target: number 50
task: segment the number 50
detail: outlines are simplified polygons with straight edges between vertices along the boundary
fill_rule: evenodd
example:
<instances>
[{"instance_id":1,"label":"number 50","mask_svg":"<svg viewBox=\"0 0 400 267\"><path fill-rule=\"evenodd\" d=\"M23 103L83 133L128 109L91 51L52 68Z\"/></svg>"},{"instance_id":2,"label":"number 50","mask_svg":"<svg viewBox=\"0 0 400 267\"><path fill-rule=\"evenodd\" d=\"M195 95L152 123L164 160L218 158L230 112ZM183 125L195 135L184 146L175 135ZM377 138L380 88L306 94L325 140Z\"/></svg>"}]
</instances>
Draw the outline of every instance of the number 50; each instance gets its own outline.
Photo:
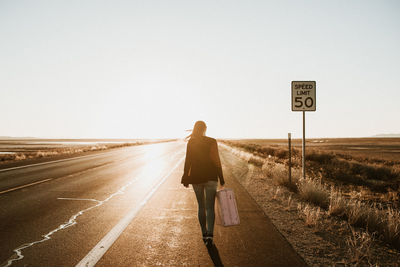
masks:
<instances>
[{"instance_id":1,"label":"number 50","mask_svg":"<svg viewBox=\"0 0 400 267\"><path fill-rule=\"evenodd\" d=\"M303 98L301 97L295 97L295 107L298 108L302 108L304 104L307 108L311 108L313 106L314 102L312 98L310 97L305 98L303 103L302 99L303 101Z\"/></svg>"}]
</instances>

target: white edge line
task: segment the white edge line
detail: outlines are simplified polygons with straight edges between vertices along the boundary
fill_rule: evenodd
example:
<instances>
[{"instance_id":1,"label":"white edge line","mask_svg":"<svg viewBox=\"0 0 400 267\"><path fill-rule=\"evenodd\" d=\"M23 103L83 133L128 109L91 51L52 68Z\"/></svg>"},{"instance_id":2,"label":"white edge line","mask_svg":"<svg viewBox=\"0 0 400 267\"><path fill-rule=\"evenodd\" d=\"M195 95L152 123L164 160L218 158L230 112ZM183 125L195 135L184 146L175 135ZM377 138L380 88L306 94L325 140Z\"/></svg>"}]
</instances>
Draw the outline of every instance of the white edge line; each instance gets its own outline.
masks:
<instances>
[{"instance_id":1,"label":"white edge line","mask_svg":"<svg viewBox=\"0 0 400 267\"><path fill-rule=\"evenodd\" d=\"M61 200L67 200L82 201L89 201L98 202L102 202L100 201L95 199L79 198L66 198L60 197L56 199Z\"/></svg>"},{"instance_id":2,"label":"white edge line","mask_svg":"<svg viewBox=\"0 0 400 267\"><path fill-rule=\"evenodd\" d=\"M18 190L18 189L22 189L28 187L42 183L52 180L53 180L53 178L49 178L47 179L46 179L35 182L23 185L8 189L1 191L0 190L0 195L6 193Z\"/></svg>"},{"instance_id":3,"label":"white edge line","mask_svg":"<svg viewBox=\"0 0 400 267\"><path fill-rule=\"evenodd\" d=\"M118 222L102 239L75 267L91 267L95 265L102 257L117 239L135 217L137 214L150 199L157 190L166 180L179 165L180 165L184 158L182 158L172 169L170 172L160 179L159 183L152 189L140 203L131 210L129 211L127 215Z\"/></svg>"},{"instance_id":4,"label":"white edge line","mask_svg":"<svg viewBox=\"0 0 400 267\"><path fill-rule=\"evenodd\" d=\"M43 165L59 162L67 161L76 159L88 157L93 156L99 155L97 154L95 155L87 155L83 156L75 157L64 159L52 161L50 161L39 163L32 164L15 167L4 169L0 169L0 172L3 172L18 169L27 168L27 167ZM101 154L103 154L102 152Z\"/></svg>"}]
</instances>

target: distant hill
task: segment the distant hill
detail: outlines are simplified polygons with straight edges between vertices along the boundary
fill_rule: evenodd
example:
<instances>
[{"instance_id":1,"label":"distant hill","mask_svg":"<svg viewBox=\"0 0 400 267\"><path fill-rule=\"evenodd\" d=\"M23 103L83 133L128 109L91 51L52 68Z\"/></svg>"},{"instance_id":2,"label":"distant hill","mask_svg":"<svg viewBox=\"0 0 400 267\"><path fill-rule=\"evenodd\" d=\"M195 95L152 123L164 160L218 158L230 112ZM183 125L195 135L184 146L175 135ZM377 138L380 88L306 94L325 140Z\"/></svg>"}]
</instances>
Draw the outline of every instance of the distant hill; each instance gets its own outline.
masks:
<instances>
[{"instance_id":1,"label":"distant hill","mask_svg":"<svg viewBox=\"0 0 400 267\"><path fill-rule=\"evenodd\" d=\"M372 136L375 137L400 137L400 133L396 134L379 134Z\"/></svg>"}]
</instances>

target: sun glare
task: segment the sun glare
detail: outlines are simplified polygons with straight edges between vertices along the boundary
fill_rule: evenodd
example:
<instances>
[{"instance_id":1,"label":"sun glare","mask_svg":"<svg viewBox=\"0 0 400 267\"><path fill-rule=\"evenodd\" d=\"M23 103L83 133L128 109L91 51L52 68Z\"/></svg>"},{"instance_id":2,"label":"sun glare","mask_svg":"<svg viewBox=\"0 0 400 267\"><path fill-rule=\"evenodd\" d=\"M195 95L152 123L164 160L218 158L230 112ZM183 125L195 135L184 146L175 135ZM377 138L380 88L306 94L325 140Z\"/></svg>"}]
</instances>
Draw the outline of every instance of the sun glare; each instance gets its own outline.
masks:
<instances>
[{"instance_id":1,"label":"sun glare","mask_svg":"<svg viewBox=\"0 0 400 267\"><path fill-rule=\"evenodd\" d=\"M162 155L165 155L165 146L161 145L162 146L155 144L157 145L149 145L147 149L148 149L144 155L144 158L146 163L143 167L140 177L150 182L153 182L153 178L158 177L161 175L165 168L167 163L165 156L163 158Z\"/></svg>"}]
</instances>

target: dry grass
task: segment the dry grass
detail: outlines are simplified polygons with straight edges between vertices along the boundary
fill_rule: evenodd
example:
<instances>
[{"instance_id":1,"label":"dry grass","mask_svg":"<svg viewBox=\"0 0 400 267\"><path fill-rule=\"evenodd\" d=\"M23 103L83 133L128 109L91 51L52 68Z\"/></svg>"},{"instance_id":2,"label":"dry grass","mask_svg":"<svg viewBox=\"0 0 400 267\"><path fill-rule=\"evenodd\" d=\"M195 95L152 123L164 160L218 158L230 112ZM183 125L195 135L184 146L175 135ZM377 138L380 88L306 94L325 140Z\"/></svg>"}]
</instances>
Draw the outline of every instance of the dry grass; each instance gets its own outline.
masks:
<instances>
[{"instance_id":1,"label":"dry grass","mask_svg":"<svg viewBox=\"0 0 400 267\"><path fill-rule=\"evenodd\" d=\"M371 247L373 239L371 235L366 232L359 232L355 231L351 226L351 229L350 227L352 235L347 238L346 243L349 247L349 251L348 251L351 256L351 261L348 263L355 266L357 266L361 264L368 263L370 266Z\"/></svg>"},{"instance_id":2,"label":"dry grass","mask_svg":"<svg viewBox=\"0 0 400 267\"><path fill-rule=\"evenodd\" d=\"M319 224L321 217L321 211L319 207L313 207L307 204L305 205L298 205L298 209L304 217L305 224L308 226L316 226Z\"/></svg>"},{"instance_id":3,"label":"dry grass","mask_svg":"<svg viewBox=\"0 0 400 267\"><path fill-rule=\"evenodd\" d=\"M246 151L238 149L238 148L231 147L223 143L220 143L219 146L230 151L231 153L248 162L249 163L260 167L264 165L266 160L263 158Z\"/></svg>"},{"instance_id":4,"label":"dry grass","mask_svg":"<svg viewBox=\"0 0 400 267\"><path fill-rule=\"evenodd\" d=\"M342 186L364 186L369 188L375 192L385 193L390 189L395 191L400 189L399 185L400 177L400 160L371 159L365 156L361 157L346 153L339 153L335 150L330 151L327 149L333 145L313 144L306 154L307 164L307 176L321 176L333 183ZM232 141L220 140L225 144L248 152L258 157L269 158L278 163L288 164L288 150L286 146L283 146L282 140L275 140L271 141L265 140L240 140ZM378 148L389 150L400 146L399 141L400 139L387 143L388 140L380 140L376 139L370 140L358 140L344 140L338 142L345 142L338 147L344 151L349 151L349 147L355 147L350 142L360 143L361 148L371 148L374 152ZM293 167L298 168L301 163L299 150L293 149ZM383 144L371 145L372 141ZM316 149L320 147L325 147L324 150ZM324 140L327 142L332 142L332 140ZM281 142L281 145L273 144Z\"/></svg>"},{"instance_id":5,"label":"dry grass","mask_svg":"<svg viewBox=\"0 0 400 267\"><path fill-rule=\"evenodd\" d=\"M365 229L370 233L376 233L387 243L400 250L400 212L390 207L386 208L383 208L375 204L371 205L365 204L358 200L354 199L345 199L336 192L335 192L333 197L331 197L331 204L333 199L337 199L332 202L341 203L332 205L332 213L330 207L329 214L332 215L337 215L345 217L350 225Z\"/></svg>"},{"instance_id":6,"label":"dry grass","mask_svg":"<svg viewBox=\"0 0 400 267\"><path fill-rule=\"evenodd\" d=\"M278 163L274 164L270 164L269 161L262 166L262 170L264 174L268 177L273 179L277 184L281 184L280 181L287 179L288 173L288 171L286 167L282 164Z\"/></svg>"},{"instance_id":7,"label":"dry grass","mask_svg":"<svg viewBox=\"0 0 400 267\"><path fill-rule=\"evenodd\" d=\"M312 150L323 153L332 153L342 158L351 159L355 159L360 162L376 163L381 164L381 163L394 165L398 164L400 160L399 156L400 144L400 138L326 138L320 139L307 139L308 152ZM249 146L258 145L260 148L263 147L278 149L277 148L286 150L288 145L288 139L240 139L238 140L229 140L229 142ZM302 139L292 139L292 147L298 152L297 148L301 149Z\"/></svg>"},{"instance_id":8,"label":"dry grass","mask_svg":"<svg viewBox=\"0 0 400 267\"><path fill-rule=\"evenodd\" d=\"M350 224L354 226L360 227L364 227L364 229L367 225L368 213L369 213L364 204L363 206L360 200L350 200L348 203L346 211L346 216L349 223Z\"/></svg>"},{"instance_id":9,"label":"dry grass","mask_svg":"<svg viewBox=\"0 0 400 267\"><path fill-rule=\"evenodd\" d=\"M280 163L272 164L270 162L266 161L262 166L262 170L264 174L265 175L273 180L274 184L281 186L285 186L286 187L293 192L298 192L297 183L301 174L299 170L297 169L292 169L292 179L293 180L289 181L288 173L288 169L285 165Z\"/></svg>"},{"instance_id":10,"label":"dry grass","mask_svg":"<svg viewBox=\"0 0 400 267\"><path fill-rule=\"evenodd\" d=\"M293 200L291 193L287 199L287 205L286 210L290 210L293 202Z\"/></svg>"},{"instance_id":11,"label":"dry grass","mask_svg":"<svg viewBox=\"0 0 400 267\"><path fill-rule=\"evenodd\" d=\"M250 143L243 143L235 141L221 140L219 140L220 142L225 144L231 147L235 147L249 152L255 155L263 157L273 157L277 159L287 159L288 155L288 150L289 149L275 146L263 146L258 144ZM292 150L292 154L295 155L300 155L299 151L297 149L293 148Z\"/></svg>"},{"instance_id":12,"label":"dry grass","mask_svg":"<svg viewBox=\"0 0 400 267\"><path fill-rule=\"evenodd\" d=\"M23 160L27 159L31 159L56 156L63 155L76 154L91 151L98 151L117 148L123 147L140 145L145 144L152 143L165 142L164 140L160 141L156 141L142 142L120 143L116 143L88 145L68 145L56 148L52 147L42 147L36 151L32 151L21 152L10 154L0 154L0 162L6 162ZM170 141L169 139L165 141Z\"/></svg>"},{"instance_id":13,"label":"dry grass","mask_svg":"<svg viewBox=\"0 0 400 267\"><path fill-rule=\"evenodd\" d=\"M251 156L248 161L248 163L252 164L256 166L259 166L260 167L264 165L265 161L265 160L259 157L255 156Z\"/></svg>"},{"instance_id":14,"label":"dry grass","mask_svg":"<svg viewBox=\"0 0 400 267\"><path fill-rule=\"evenodd\" d=\"M391 244L397 248L400 248L400 212L393 209L392 208L388 208L386 214L383 221L383 225L382 229L383 235L386 241Z\"/></svg>"},{"instance_id":15,"label":"dry grass","mask_svg":"<svg viewBox=\"0 0 400 267\"><path fill-rule=\"evenodd\" d=\"M376 192L385 192L390 188L394 189L398 188L397 182L400 178L398 174L394 171L392 167L374 164L355 162L352 160L347 160L336 158L334 158L325 164L318 161L309 161L308 164L310 171L320 172L322 176L331 181L344 185L358 185L367 187Z\"/></svg>"},{"instance_id":16,"label":"dry grass","mask_svg":"<svg viewBox=\"0 0 400 267\"><path fill-rule=\"evenodd\" d=\"M399 193L395 191L389 190L387 190L389 191L385 194L381 196L382 200L386 202L394 203L398 203L399 201Z\"/></svg>"},{"instance_id":17,"label":"dry grass","mask_svg":"<svg viewBox=\"0 0 400 267\"><path fill-rule=\"evenodd\" d=\"M328 212L329 215L341 217L344 216L347 208L347 201L342 194L342 192L333 188L331 188L330 196L330 200Z\"/></svg>"},{"instance_id":18,"label":"dry grass","mask_svg":"<svg viewBox=\"0 0 400 267\"><path fill-rule=\"evenodd\" d=\"M383 233L383 228L385 224L385 213L381 206L374 204L370 205L362 203L360 200L357 200L355 195L350 199L346 199L339 190L332 188L330 194L330 202L329 207L328 214L332 216L336 216L346 218L349 224L354 226L361 227L372 233ZM400 223L400 220L397 219L397 223ZM393 232L393 228L390 232Z\"/></svg>"},{"instance_id":19,"label":"dry grass","mask_svg":"<svg viewBox=\"0 0 400 267\"><path fill-rule=\"evenodd\" d=\"M348 254L351 259L337 262L346 266L372 266L372 262L377 261L382 263L377 257L375 246L381 242L374 242L375 237L394 247L400 250L400 212L386 203L382 204L371 203L371 190L364 187L353 188L349 196L349 190L343 190L343 186L333 186L326 183L320 183L326 179L295 179L299 190L298 194L289 193L280 186L287 187L288 175L288 170L286 165L281 161L273 157L266 157L261 169L264 176L271 178L276 187L271 191L273 199L280 200L279 203L283 204L283 210L288 211L292 211L291 206L301 199L306 201L297 204L298 213L308 227L315 227L319 231L323 229L331 228L331 225L324 225L329 222L336 222L337 219L332 220L333 217L339 217L344 225L350 225L357 228L351 230L351 236L340 240L346 242L348 249ZM392 190L381 195L388 201L394 202L393 205L399 200L399 191ZM301 177L301 173L299 168L294 168L295 177ZM372 243L374 248L371 253ZM310 202L318 206L309 204ZM326 213L323 209L327 209Z\"/></svg>"},{"instance_id":20,"label":"dry grass","mask_svg":"<svg viewBox=\"0 0 400 267\"><path fill-rule=\"evenodd\" d=\"M279 187L277 187L274 191L272 195L272 199L275 200L276 200L280 199L281 193L281 188Z\"/></svg>"},{"instance_id":21,"label":"dry grass","mask_svg":"<svg viewBox=\"0 0 400 267\"><path fill-rule=\"evenodd\" d=\"M376 233L386 242L390 244L395 248L400 249L400 212L390 207L386 208L382 208L381 205L374 204L370 205L362 203L361 201L354 198L350 199L345 199L339 191L331 190L331 198L329 210L329 214L333 216L338 216L345 217L350 225L366 229L370 233Z\"/></svg>"},{"instance_id":22,"label":"dry grass","mask_svg":"<svg viewBox=\"0 0 400 267\"><path fill-rule=\"evenodd\" d=\"M16 155L12 158L5 158L4 162L5 161L10 160L23 160L27 158L27 156L26 155L22 153L17 153L19 154L14 154ZM1 160L3 161L3 157Z\"/></svg>"},{"instance_id":23,"label":"dry grass","mask_svg":"<svg viewBox=\"0 0 400 267\"><path fill-rule=\"evenodd\" d=\"M298 190L301 198L325 209L327 209L329 205L329 200L330 198L329 191L319 182L310 178L303 179L303 178L299 180L298 185Z\"/></svg>"},{"instance_id":24,"label":"dry grass","mask_svg":"<svg viewBox=\"0 0 400 267\"><path fill-rule=\"evenodd\" d=\"M354 232L352 238L348 241L352 244L359 242L363 243L361 250L365 252L356 251L354 260L364 258L366 248L364 243L368 241L369 233L377 233L383 240L397 248L400 249L400 212L391 208L383 209L380 205L363 203L360 199L363 194L368 194L368 190L357 192L353 191L350 198L346 198L340 190L332 187L330 189L319 181L310 178L302 179L300 170L296 168L293 169L293 182L289 184L288 177L288 170L285 164L279 162L275 162L269 158L264 160L262 167L263 174L273 180L274 184L278 186L275 190L273 195L273 199L278 199L281 194L281 190L280 186L284 186L290 189L294 185L296 189L291 191L297 192L302 199L317 206L313 207L307 204L305 206L301 205L297 209L304 215L306 224L310 226L316 225L320 219L321 215L320 207L328 210L328 215L340 217L346 219L349 224L353 226L364 228L366 231L364 235ZM252 153L240 152L235 151L236 155L248 161L248 163ZM389 191L386 197L394 201L398 201L398 194L394 191ZM287 203L289 207L291 204L291 196ZM326 161L326 158L322 157L321 161ZM231 151L238 150L231 147Z\"/></svg>"},{"instance_id":25,"label":"dry grass","mask_svg":"<svg viewBox=\"0 0 400 267\"><path fill-rule=\"evenodd\" d=\"M384 218L385 214L384 210L380 207L379 206L378 208L376 204L374 204L370 206L367 206L366 210L367 214L366 223L366 228L368 232L373 233L380 233L382 232L383 222L382 218Z\"/></svg>"}]
</instances>

